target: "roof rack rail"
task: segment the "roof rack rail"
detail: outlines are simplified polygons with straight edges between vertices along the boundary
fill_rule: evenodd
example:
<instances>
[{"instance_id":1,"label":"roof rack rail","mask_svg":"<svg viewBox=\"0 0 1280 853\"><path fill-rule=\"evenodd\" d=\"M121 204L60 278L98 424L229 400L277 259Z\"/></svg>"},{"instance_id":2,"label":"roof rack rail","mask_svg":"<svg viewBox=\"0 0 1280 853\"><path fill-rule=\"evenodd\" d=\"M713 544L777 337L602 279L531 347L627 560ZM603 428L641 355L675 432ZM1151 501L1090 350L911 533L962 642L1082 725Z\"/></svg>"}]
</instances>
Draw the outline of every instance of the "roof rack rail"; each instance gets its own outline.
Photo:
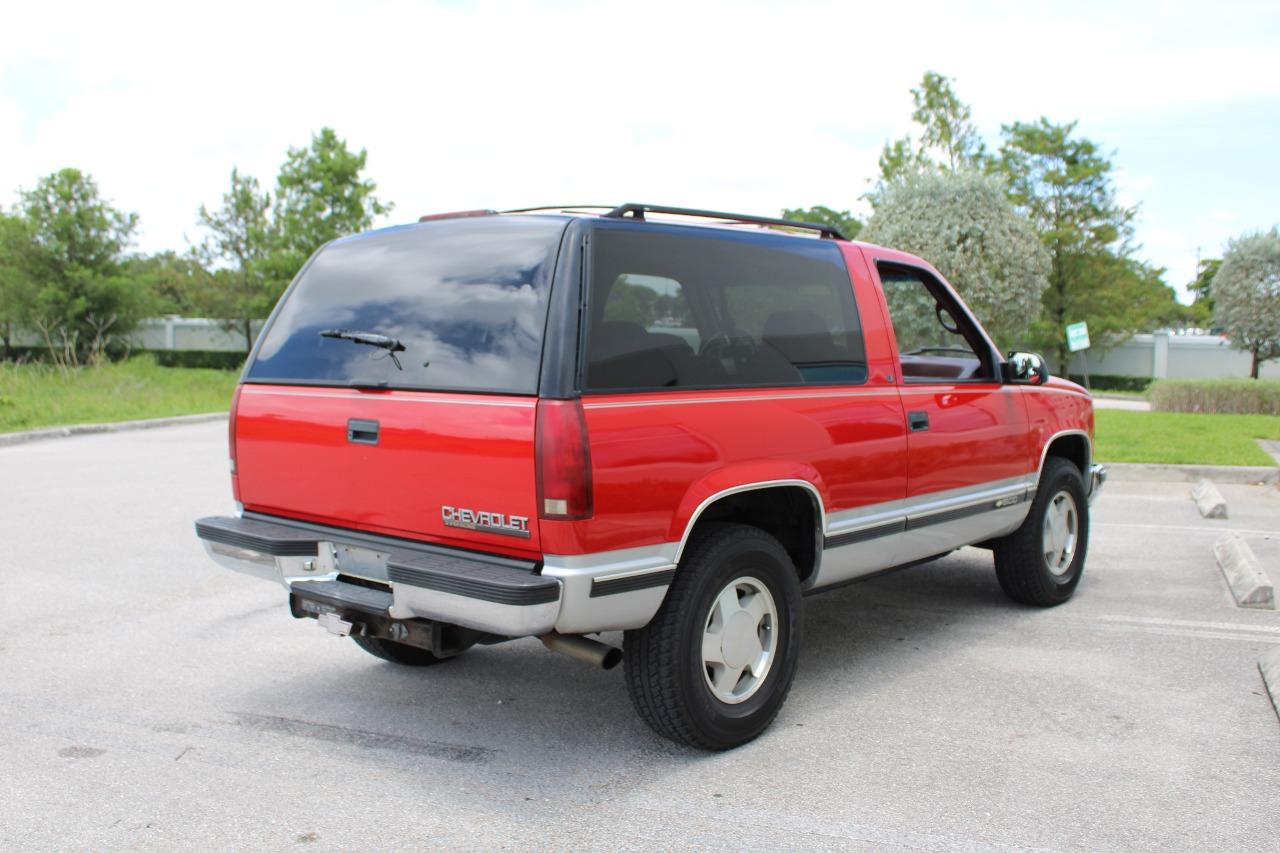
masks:
<instances>
[{"instance_id":1,"label":"roof rack rail","mask_svg":"<svg viewBox=\"0 0 1280 853\"><path fill-rule=\"evenodd\" d=\"M602 215L607 218L623 218L630 214L630 218L643 221L647 212L726 220L736 222L818 231L822 238L847 240L844 234L834 226L818 223L729 213L696 209L632 203L625 203Z\"/></svg>"},{"instance_id":2,"label":"roof rack rail","mask_svg":"<svg viewBox=\"0 0 1280 853\"><path fill-rule=\"evenodd\" d=\"M475 209L471 210L466 210L424 215L419 218L418 222L423 222L459 218L481 217L484 216L497 215L498 211L490 209Z\"/></svg>"},{"instance_id":3,"label":"roof rack rail","mask_svg":"<svg viewBox=\"0 0 1280 853\"><path fill-rule=\"evenodd\" d=\"M608 210L612 209L613 205L580 204L582 205L542 205L533 207L505 210L501 213L509 214L538 212L545 211L560 212L576 210Z\"/></svg>"}]
</instances>

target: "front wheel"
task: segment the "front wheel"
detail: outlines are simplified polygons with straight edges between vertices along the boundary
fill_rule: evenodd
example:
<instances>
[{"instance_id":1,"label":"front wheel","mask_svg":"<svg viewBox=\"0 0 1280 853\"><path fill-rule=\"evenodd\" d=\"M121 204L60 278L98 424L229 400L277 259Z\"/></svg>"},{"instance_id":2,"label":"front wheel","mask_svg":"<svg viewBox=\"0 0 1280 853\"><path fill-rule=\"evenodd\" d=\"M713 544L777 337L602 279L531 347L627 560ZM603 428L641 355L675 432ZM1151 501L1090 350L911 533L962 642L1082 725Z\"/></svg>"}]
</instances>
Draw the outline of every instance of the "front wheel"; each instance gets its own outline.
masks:
<instances>
[{"instance_id":1,"label":"front wheel","mask_svg":"<svg viewBox=\"0 0 1280 853\"><path fill-rule=\"evenodd\" d=\"M1087 548L1089 531L1089 508L1080 470L1068 460L1052 457L1046 461L1035 497L1026 519L1017 531L997 541L993 549L997 578L1005 594L1016 602L1038 606L1053 606L1068 601L1082 577Z\"/></svg>"},{"instance_id":2,"label":"front wheel","mask_svg":"<svg viewBox=\"0 0 1280 853\"><path fill-rule=\"evenodd\" d=\"M773 720L785 700L795 673L801 637L802 608L798 576L790 557L775 538L756 528L732 524L708 525L690 545L660 611L645 628L625 632L626 676L632 701L642 719L657 733L674 741L709 750L724 750L743 744L758 736Z\"/></svg>"}]
</instances>

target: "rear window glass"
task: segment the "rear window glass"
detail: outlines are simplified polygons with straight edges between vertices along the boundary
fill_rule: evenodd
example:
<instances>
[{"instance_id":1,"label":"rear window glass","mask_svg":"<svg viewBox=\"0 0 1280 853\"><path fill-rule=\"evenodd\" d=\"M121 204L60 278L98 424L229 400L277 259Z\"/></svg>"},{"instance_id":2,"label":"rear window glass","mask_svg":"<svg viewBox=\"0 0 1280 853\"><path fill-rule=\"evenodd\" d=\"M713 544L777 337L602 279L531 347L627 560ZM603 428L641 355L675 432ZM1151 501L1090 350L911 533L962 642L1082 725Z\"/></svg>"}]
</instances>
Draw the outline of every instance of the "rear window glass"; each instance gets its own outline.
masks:
<instances>
[{"instance_id":1,"label":"rear window glass","mask_svg":"<svg viewBox=\"0 0 1280 853\"><path fill-rule=\"evenodd\" d=\"M248 381L528 394L536 393L551 277L565 220L533 217L489 217L443 221L393 228L333 243L314 258L270 325L246 377ZM343 331L372 342L395 341L396 350L324 334Z\"/></svg>"}]
</instances>

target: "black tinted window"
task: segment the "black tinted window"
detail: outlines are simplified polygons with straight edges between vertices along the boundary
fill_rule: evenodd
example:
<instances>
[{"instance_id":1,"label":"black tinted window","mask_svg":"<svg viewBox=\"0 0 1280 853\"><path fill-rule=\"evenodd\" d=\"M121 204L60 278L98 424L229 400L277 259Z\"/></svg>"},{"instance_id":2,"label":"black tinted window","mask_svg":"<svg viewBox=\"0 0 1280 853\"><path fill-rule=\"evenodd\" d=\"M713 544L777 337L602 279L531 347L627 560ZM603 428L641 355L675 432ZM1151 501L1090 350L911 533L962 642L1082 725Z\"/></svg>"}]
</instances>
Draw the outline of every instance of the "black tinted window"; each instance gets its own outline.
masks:
<instances>
[{"instance_id":1,"label":"black tinted window","mask_svg":"<svg viewBox=\"0 0 1280 853\"><path fill-rule=\"evenodd\" d=\"M320 252L291 291L264 338L247 378L251 381L296 381L313 384L385 384L389 387L531 394L536 392L551 275L565 221L533 217L488 217L441 221L384 230L335 242ZM337 329L372 333L397 339L405 348L390 355L386 349L320 335L322 331Z\"/></svg>"},{"instance_id":2,"label":"black tinted window","mask_svg":"<svg viewBox=\"0 0 1280 853\"><path fill-rule=\"evenodd\" d=\"M591 310L587 346L587 389L594 390L862 383L866 378L864 347L848 274L838 247L834 243L756 232L736 233L658 224L630 225L600 222L593 239Z\"/></svg>"}]
</instances>

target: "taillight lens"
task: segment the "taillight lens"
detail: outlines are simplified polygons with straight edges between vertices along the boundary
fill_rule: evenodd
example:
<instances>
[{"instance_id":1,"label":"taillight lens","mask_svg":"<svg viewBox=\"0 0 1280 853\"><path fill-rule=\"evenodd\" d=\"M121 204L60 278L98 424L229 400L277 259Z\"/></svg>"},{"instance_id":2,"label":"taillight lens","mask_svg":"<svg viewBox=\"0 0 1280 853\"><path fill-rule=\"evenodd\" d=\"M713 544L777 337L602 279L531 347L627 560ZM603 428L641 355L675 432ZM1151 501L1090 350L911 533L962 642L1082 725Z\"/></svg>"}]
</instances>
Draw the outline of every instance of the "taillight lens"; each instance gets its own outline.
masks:
<instances>
[{"instance_id":1,"label":"taillight lens","mask_svg":"<svg viewBox=\"0 0 1280 853\"><path fill-rule=\"evenodd\" d=\"M231 402L228 423L228 448L234 500L240 500L237 474L236 429L238 407L242 386L237 384Z\"/></svg>"},{"instance_id":2,"label":"taillight lens","mask_svg":"<svg viewBox=\"0 0 1280 853\"><path fill-rule=\"evenodd\" d=\"M593 513L592 474L587 430L582 406L579 400L542 400L538 402L535 439L536 447L537 495L539 518L557 520L579 520L591 517Z\"/></svg>"}]
</instances>

